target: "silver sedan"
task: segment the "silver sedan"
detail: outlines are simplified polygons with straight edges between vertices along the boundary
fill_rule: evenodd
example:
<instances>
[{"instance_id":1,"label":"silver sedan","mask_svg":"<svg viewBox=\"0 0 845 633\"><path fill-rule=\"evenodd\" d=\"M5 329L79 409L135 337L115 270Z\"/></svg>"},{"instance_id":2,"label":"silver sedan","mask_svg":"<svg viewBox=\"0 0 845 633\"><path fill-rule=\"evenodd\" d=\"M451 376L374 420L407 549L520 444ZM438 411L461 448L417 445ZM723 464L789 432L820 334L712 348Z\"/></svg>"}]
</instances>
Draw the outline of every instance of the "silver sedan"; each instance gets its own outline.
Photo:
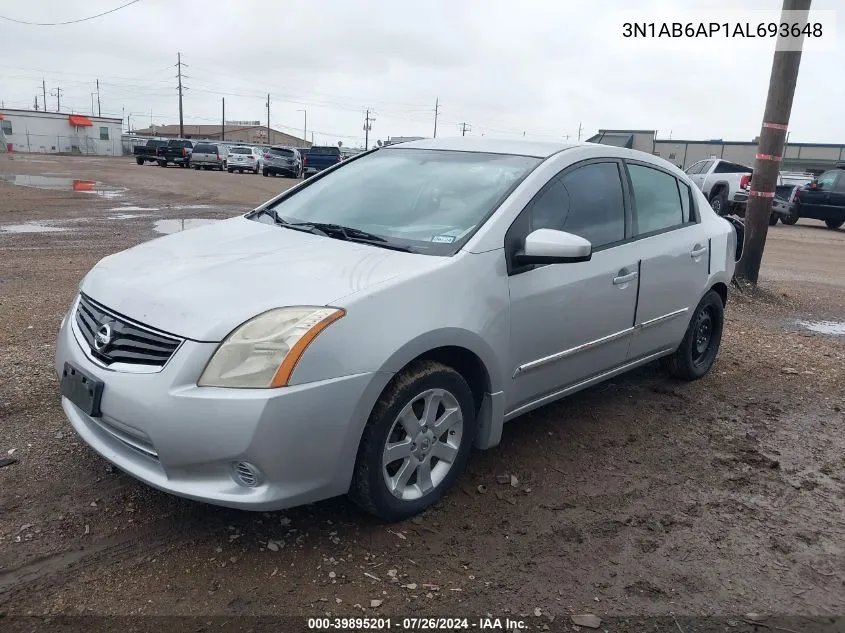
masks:
<instances>
[{"instance_id":1,"label":"silver sedan","mask_svg":"<svg viewBox=\"0 0 845 633\"><path fill-rule=\"evenodd\" d=\"M60 330L56 360L64 411L78 434L105 459L148 484L183 497L250 510L279 509L347 493L363 508L390 521L410 516L435 503L461 473L473 446L483 450L499 443L505 421L658 358L672 376L689 380L705 376L717 356L737 247L735 228L717 215L684 173L660 158L627 149L592 144L564 145L463 138L418 141L374 150L344 161L291 189L244 216L157 239L103 259L85 277Z\"/></svg>"}]
</instances>

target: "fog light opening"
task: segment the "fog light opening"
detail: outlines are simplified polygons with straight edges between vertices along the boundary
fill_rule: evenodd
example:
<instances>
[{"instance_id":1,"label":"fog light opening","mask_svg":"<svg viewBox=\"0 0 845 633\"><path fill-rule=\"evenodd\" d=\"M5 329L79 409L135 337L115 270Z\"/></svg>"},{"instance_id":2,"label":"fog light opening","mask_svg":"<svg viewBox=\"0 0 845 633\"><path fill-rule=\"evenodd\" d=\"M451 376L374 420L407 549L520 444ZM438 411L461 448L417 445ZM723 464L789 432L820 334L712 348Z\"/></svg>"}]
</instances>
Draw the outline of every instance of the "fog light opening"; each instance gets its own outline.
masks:
<instances>
[{"instance_id":1,"label":"fog light opening","mask_svg":"<svg viewBox=\"0 0 845 633\"><path fill-rule=\"evenodd\" d=\"M248 462L243 461L233 462L232 477L236 483L242 486L252 488L260 486L262 482L262 477L261 472L258 467Z\"/></svg>"}]
</instances>

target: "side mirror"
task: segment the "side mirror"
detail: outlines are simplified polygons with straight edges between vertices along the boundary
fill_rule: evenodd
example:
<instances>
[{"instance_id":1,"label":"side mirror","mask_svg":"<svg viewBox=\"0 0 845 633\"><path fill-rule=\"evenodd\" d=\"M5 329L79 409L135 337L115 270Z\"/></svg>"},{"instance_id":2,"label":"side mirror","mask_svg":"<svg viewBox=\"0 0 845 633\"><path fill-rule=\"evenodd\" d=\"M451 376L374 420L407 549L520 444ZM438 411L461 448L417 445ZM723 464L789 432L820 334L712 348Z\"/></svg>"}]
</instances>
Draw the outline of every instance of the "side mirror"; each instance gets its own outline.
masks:
<instances>
[{"instance_id":1,"label":"side mirror","mask_svg":"<svg viewBox=\"0 0 845 633\"><path fill-rule=\"evenodd\" d=\"M515 262L520 265L566 263L590 261L592 253L592 246L589 241L581 237L567 232L544 228L531 232L525 239L524 247L515 254Z\"/></svg>"}]
</instances>

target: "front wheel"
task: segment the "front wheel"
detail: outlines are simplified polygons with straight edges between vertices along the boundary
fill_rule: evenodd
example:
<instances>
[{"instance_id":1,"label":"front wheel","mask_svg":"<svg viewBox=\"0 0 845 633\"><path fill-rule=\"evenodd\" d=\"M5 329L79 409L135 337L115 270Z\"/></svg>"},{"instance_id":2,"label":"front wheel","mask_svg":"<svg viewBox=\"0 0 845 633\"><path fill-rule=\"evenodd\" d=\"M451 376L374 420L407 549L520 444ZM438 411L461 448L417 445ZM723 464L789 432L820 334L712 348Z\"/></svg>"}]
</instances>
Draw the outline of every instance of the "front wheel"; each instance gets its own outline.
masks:
<instances>
[{"instance_id":1,"label":"front wheel","mask_svg":"<svg viewBox=\"0 0 845 633\"><path fill-rule=\"evenodd\" d=\"M841 228L845 222L845 221L841 220L825 220L825 223L828 228L835 230Z\"/></svg>"},{"instance_id":2,"label":"front wheel","mask_svg":"<svg viewBox=\"0 0 845 633\"><path fill-rule=\"evenodd\" d=\"M143 158L139 157L137 157L136 160L136 164L141 165L145 164Z\"/></svg>"},{"instance_id":3,"label":"front wheel","mask_svg":"<svg viewBox=\"0 0 845 633\"><path fill-rule=\"evenodd\" d=\"M674 377L686 380L695 380L705 375L713 365L720 346L724 319L724 306L718 293L711 289L702 299L696 308L681 344L673 354L663 359L664 368Z\"/></svg>"},{"instance_id":4,"label":"front wheel","mask_svg":"<svg viewBox=\"0 0 845 633\"><path fill-rule=\"evenodd\" d=\"M476 424L473 394L464 378L451 367L432 361L422 361L414 364L395 377L385 390L371 413L360 442L350 493L351 499L365 510L387 521L398 521L416 514L435 504L453 483L465 466L474 440Z\"/></svg>"}]
</instances>

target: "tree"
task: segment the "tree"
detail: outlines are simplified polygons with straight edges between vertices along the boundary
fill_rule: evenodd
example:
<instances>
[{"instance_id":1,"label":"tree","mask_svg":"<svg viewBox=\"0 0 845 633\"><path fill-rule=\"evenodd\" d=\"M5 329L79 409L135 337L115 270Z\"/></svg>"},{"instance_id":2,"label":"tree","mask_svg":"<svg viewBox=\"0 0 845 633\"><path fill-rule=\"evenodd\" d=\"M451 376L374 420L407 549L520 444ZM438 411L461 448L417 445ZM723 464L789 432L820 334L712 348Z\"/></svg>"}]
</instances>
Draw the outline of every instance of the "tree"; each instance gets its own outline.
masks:
<instances>
[{"instance_id":1,"label":"tree","mask_svg":"<svg viewBox=\"0 0 845 633\"><path fill-rule=\"evenodd\" d=\"M783 154L802 52L803 32L799 37L786 39L779 33L773 60L763 122L760 134L745 219L746 225L743 255L736 268L736 278L757 284L772 208L772 201ZM780 23L797 23L802 27L806 25L811 0L784 0ZM787 14L787 10L803 12Z\"/></svg>"}]
</instances>

